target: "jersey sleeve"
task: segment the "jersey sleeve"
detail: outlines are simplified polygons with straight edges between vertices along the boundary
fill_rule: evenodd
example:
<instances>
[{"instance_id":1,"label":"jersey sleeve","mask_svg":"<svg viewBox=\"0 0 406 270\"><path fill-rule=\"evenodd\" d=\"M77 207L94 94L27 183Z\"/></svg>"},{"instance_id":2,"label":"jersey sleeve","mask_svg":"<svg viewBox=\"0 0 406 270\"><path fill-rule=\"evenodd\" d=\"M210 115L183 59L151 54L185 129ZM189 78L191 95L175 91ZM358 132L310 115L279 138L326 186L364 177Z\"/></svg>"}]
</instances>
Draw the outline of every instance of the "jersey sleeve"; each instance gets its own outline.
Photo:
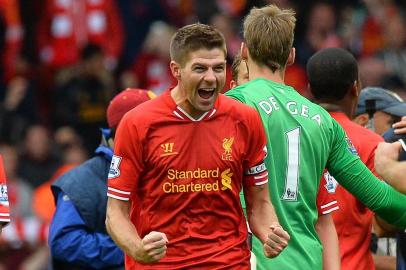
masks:
<instances>
[{"instance_id":1,"label":"jersey sleeve","mask_svg":"<svg viewBox=\"0 0 406 270\"><path fill-rule=\"evenodd\" d=\"M336 199L335 192L337 185L334 178L327 172L329 171L325 171L320 182L319 189L317 196L317 202L316 200L318 211L318 216L320 216L328 214L333 212L339 209L338 203Z\"/></svg>"},{"instance_id":2,"label":"jersey sleeve","mask_svg":"<svg viewBox=\"0 0 406 270\"><path fill-rule=\"evenodd\" d=\"M406 228L406 196L398 192L384 182L375 177L371 171L367 168L359 158L352 144L339 124L333 120L333 126L331 134L331 144L332 148L330 154L327 164L327 168L337 181L346 189L365 205L374 212L389 223L402 228Z\"/></svg>"},{"instance_id":3,"label":"jersey sleeve","mask_svg":"<svg viewBox=\"0 0 406 270\"><path fill-rule=\"evenodd\" d=\"M10 217L9 204L7 186L6 180L6 176L3 163L3 159L0 155L0 223L9 223L10 221Z\"/></svg>"},{"instance_id":4,"label":"jersey sleeve","mask_svg":"<svg viewBox=\"0 0 406 270\"><path fill-rule=\"evenodd\" d=\"M143 170L142 153L142 143L136 127L127 113L122 120L116 132L114 144L114 154L110 166L108 177L108 185L107 196L120 200L129 201L138 184L139 177Z\"/></svg>"},{"instance_id":5,"label":"jersey sleeve","mask_svg":"<svg viewBox=\"0 0 406 270\"><path fill-rule=\"evenodd\" d=\"M254 109L250 108L252 111L248 128L249 135L248 136L249 140L247 144L247 153L244 164L244 184L252 186L257 185L262 185L268 183L268 172L264 160L267 154L266 141L266 137L265 133L260 117Z\"/></svg>"}]
</instances>

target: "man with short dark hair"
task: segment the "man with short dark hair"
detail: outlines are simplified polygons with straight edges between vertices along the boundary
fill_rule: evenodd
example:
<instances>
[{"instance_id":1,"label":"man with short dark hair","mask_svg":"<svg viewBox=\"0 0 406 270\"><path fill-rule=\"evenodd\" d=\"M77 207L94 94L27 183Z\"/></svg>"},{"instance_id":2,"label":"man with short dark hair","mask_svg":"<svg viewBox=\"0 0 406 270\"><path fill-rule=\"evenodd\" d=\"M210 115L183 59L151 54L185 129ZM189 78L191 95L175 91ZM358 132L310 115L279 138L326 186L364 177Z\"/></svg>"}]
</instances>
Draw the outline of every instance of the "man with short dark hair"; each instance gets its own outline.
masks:
<instances>
[{"instance_id":1,"label":"man with short dark hair","mask_svg":"<svg viewBox=\"0 0 406 270\"><path fill-rule=\"evenodd\" d=\"M268 257L276 257L287 245L289 236L279 224L268 195L268 174L264 161L266 154L266 140L260 118L255 110L220 94L225 82L226 52L225 39L218 30L203 24L193 24L180 28L173 37L170 48L171 56L170 68L178 84L150 102L139 106L125 116L117 129L114 152L109 175L108 187L107 228L113 239L126 252L126 269L249 269L250 251L247 244L247 227L239 197L240 190L244 189L247 208L248 223L252 231L262 242L262 252Z\"/></svg>"},{"instance_id":2,"label":"man with short dark hair","mask_svg":"<svg viewBox=\"0 0 406 270\"><path fill-rule=\"evenodd\" d=\"M309 82L310 90L318 104L329 112L332 117L341 125L354 145L356 151L360 158L367 167L378 176L375 172L374 163L374 152L379 142L383 141L382 137L367 129L351 121L357 104L360 91L360 86L357 60L347 51L340 48L330 48L321 50L313 55L309 60L307 64L307 71ZM375 269L374 262L370 249L372 225L373 221L373 213L356 198L339 184L336 190L336 194L340 207L340 211L334 212L333 217L339 239L342 269ZM323 177L334 178L326 171Z\"/></svg>"}]
</instances>

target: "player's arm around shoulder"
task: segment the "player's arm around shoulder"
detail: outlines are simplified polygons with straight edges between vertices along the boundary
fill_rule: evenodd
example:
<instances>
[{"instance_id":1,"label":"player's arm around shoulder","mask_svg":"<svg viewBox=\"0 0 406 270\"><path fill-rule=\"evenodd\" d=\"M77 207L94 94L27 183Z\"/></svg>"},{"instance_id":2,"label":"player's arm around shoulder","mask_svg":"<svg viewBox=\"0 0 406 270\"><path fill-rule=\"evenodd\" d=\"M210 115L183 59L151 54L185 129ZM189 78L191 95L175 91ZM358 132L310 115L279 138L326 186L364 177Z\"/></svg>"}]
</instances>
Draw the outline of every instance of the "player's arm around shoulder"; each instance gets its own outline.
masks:
<instances>
[{"instance_id":1,"label":"player's arm around shoulder","mask_svg":"<svg viewBox=\"0 0 406 270\"><path fill-rule=\"evenodd\" d=\"M166 252L168 240L165 234L161 232L152 231L146 235L141 239L135 227L131 222L129 218L130 208L130 202L118 200L110 197L109 196L107 205L106 222L106 227L109 234L118 246L128 255L140 263L147 264L156 263L166 255Z\"/></svg>"},{"instance_id":2,"label":"player's arm around shoulder","mask_svg":"<svg viewBox=\"0 0 406 270\"><path fill-rule=\"evenodd\" d=\"M269 197L268 186L267 182L263 185L257 186L248 186L244 187L244 193L246 205L248 222L253 233L260 239L263 244L264 249L264 253L267 257L272 258L277 256L287 247L290 236L279 224L274 208Z\"/></svg>"}]
</instances>

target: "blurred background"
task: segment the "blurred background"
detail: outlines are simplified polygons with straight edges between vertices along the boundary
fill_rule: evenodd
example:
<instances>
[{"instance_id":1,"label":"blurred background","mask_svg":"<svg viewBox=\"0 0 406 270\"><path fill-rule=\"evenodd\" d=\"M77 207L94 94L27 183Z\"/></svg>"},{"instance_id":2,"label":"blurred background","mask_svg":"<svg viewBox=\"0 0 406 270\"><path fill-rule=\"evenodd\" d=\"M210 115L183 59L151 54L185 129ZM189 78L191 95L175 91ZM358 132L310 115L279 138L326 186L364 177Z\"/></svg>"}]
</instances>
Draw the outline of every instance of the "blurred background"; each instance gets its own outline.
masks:
<instances>
[{"instance_id":1,"label":"blurred background","mask_svg":"<svg viewBox=\"0 0 406 270\"><path fill-rule=\"evenodd\" d=\"M319 49L329 47L343 47L352 52L359 61L362 86L380 86L396 92L406 98L406 2L391 0L337 0L333 1L199 0L0 0L0 152L4 157L11 208L12 222L4 231L0 239L0 269L47 269L48 251L46 244L47 228L53 213L53 200L49 190L50 183L62 173L91 156L100 141L100 127L106 127L105 112L110 98L126 87L146 88L159 94L175 83L169 71L169 39L178 27L197 21L213 25L223 33L227 41L229 66L240 48L242 19L252 6L261 6L271 3L295 9L298 17L295 42L297 58L295 64L288 69L286 77L287 84L294 86L300 93L308 97L305 66L309 57Z\"/></svg>"}]
</instances>

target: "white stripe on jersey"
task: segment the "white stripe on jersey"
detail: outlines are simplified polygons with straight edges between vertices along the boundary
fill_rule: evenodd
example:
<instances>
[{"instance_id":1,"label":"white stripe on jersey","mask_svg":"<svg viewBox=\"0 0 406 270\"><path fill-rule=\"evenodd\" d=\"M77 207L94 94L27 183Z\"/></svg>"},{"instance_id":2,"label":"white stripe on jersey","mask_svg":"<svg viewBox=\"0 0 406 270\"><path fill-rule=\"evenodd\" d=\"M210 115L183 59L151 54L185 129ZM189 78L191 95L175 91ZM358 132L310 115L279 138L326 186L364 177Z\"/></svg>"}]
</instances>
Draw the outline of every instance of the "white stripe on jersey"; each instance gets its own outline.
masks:
<instances>
[{"instance_id":1,"label":"white stripe on jersey","mask_svg":"<svg viewBox=\"0 0 406 270\"><path fill-rule=\"evenodd\" d=\"M107 196L112 198L125 201L129 201L129 198L127 198L119 196L114 195L110 193L107 193Z\"/></svg>"},{"instance_id":2,"label":"white stripe on jersey","mask_svg":"<svg viewBox=\"0 0 406 270\"><path fill-rule=\"evenodd\" d=\"M108 191L109 190L119 193L126 195L130 195L131 193L132 192L123 191L110 187L108 187Z\"/></svg>"}]
</instances>

